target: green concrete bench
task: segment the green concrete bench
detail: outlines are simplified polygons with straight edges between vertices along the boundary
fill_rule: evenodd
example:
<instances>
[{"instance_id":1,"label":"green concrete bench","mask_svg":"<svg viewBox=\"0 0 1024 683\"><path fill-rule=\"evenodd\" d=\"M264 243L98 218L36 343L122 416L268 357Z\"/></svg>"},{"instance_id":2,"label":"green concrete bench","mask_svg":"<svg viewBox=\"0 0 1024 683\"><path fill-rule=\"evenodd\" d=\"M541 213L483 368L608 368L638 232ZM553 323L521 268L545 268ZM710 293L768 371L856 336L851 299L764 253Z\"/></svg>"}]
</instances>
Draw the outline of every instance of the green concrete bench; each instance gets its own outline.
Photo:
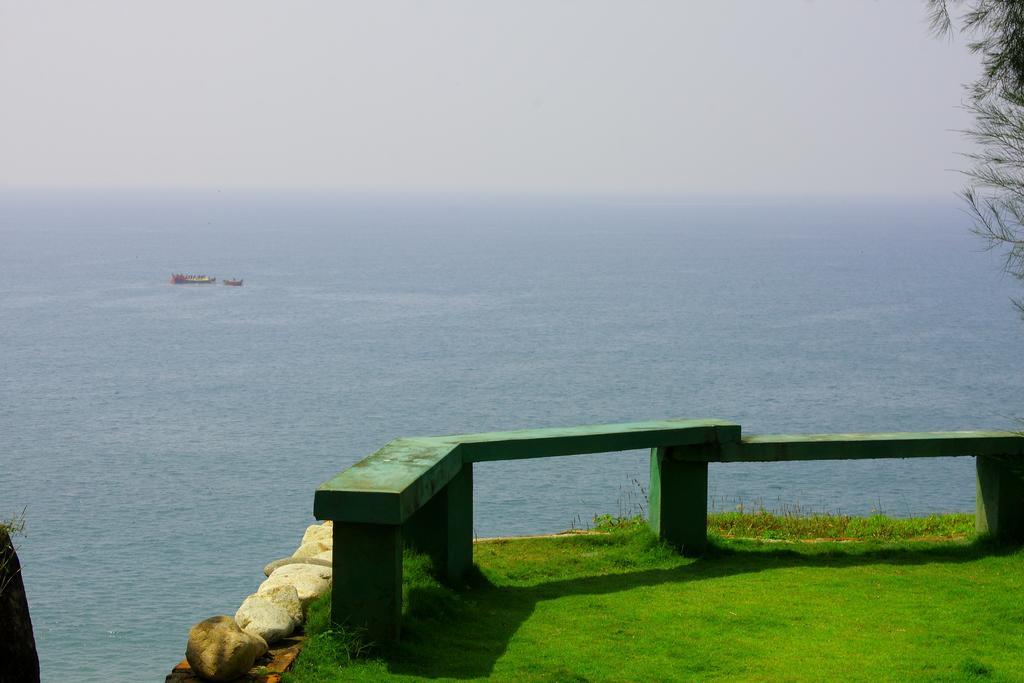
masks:
<instances>
[{"instance_id":1,"label":"green concrete bench","mask_svg":"<svg viewBox=\"0 0 1024 683\"><path fill-rule=\"evenodd\" d=\"M473 463L491 461L651 449L649 522L658 536L688 555L701 555L707 543L707 475L709 462L754 462L954 456L977 456L977 529L1009 541L1024 542L1024 437L1010 432L957 432L807 435L768 435L741 437L740 425L717 420L673 420L609 425L397 439L318 487L314 497L314 517L334 522L332 622L365 628L370 639L397 639L400 626L402 586L402 551L405 544L430 555L443 578L456 584L472 566Z\"/></svg>"}]
</instances>

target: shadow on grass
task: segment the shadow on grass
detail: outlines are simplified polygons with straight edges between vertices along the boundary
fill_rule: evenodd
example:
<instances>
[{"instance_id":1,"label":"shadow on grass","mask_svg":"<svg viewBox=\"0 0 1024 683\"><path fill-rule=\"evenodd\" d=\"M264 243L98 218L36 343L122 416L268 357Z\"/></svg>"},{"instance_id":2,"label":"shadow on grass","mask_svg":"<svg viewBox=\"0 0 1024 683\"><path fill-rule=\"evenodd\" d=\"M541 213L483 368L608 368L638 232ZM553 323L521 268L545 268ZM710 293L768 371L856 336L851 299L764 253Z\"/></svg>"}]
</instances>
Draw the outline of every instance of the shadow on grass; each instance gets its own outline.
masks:
<instances>
[{"instance_id":1,"label":"shadow on grass","mask_svg":"<svg viewBox=\"0 0 1024 683\"><path fill-rule=\"evenodd\" d=\"M936 563L965 563L985 557L1015 553L1019 547L1001 545L984 538L965 544L943 543L916 548L908 545L850 550L834 545L822 550L812 550L713 543L704 557L690 561L681 559L677 566L557 580L526 587L495 586L474 566L474 573L454 597L451 590L440 586L410 588L401 642L380 651L391 673L436 678L485 678L491 675L498 660L506 651L512 638L540 602L571 596L608 594L667 583L686 583L785 568L844 568L883 564L909 566Z\"/></svg>"}]
</instances>

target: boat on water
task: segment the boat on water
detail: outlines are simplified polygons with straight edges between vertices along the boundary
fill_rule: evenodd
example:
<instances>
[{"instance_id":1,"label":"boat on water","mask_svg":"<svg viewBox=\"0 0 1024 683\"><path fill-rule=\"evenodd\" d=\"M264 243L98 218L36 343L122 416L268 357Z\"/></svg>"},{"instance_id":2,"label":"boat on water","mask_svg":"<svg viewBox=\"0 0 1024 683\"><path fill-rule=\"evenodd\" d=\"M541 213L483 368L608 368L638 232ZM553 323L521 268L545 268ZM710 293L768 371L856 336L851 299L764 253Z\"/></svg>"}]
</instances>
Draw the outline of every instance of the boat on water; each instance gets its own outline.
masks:
<instances>
[{"instance_id":1,"label":"boat on water","mask_svg":"<svg viewBox=\"0 0 1024 683\"><path fill-rule=\"evenodd\" d=\"M243 279L225 279L222 281L224 285L231 286L241 287L243 284Z\"/></svg>"},{"instance_id":2,"label":"boat on water","mask_svg":"<svg viewBox=\"0 0 1024 683\"><path fill-rule=\"evenodd\" d=\"M212 284L216 282L216 278L211 276L203 275L188 274L174 273L170 278L170 284Z\"/></svg>"}]
</instances>

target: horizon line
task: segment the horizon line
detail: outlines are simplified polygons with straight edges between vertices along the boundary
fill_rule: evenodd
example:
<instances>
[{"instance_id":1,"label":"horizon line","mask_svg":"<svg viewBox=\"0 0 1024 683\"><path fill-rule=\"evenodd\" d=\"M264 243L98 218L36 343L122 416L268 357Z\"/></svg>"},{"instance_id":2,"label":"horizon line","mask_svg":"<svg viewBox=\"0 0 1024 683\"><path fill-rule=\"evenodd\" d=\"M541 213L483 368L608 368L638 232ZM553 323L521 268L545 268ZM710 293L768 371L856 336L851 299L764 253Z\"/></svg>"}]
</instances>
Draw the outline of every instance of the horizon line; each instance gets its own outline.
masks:
<instances>
[{"instance_id":1,"label":"horizon line","mask_svg":"<svg viewBox=\"0 0 1024 683\"><path fill-rule=\"evenodd\" d=\"M235 186L231 187L142 185L136 186L17 186L0 184L0 196L15 194L39 195L51 193L81 195L109 195L113 193L136 196L163 193L175 195L234 195L238 197L255 195L270 196L313 196L323 199L397 199L485 201L509 200L532 201L603 201L619 203L714 204L760 204L784 202L825 203L847 202L854 203L931 202L956 203L962 199L958 191L889 193L856 192L847 194L783 192L771 193L652 191L648 192L581 190L544 191L536 189L430 189L298 187Z\"/></svg>"}]
</instances>

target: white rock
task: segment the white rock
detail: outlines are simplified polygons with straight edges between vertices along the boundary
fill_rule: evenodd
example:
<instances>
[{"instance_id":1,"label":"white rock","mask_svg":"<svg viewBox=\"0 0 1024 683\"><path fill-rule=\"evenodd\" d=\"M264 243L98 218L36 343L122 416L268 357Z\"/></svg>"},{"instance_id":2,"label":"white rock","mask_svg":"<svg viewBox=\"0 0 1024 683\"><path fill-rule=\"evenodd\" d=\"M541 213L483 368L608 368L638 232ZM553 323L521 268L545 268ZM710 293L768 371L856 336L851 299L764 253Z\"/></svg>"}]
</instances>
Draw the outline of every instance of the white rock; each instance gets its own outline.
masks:
<instances>
[{"instance_id":1,"label":"white rock","mask_svg":"<svg viewBox=\"0 0 1024 683\"><path fill-rule=\"evenodd\" d=\"M310 560L317 560L326 562L329 567L333 564L333 550L328 550L313 556Z\"/></svg>"},{"instance_id":2,"label":"white rock","mask_svg":"<svg viewBox=\"0 0 1024 683\"><path fill-rule=\"evenodd\" d=\"M302 623L303 619L302 605L295 587L291 585L282 585L268 589L259 597L268 599L284 609L295 622L296 627Z\"/></svg>"},{"instance_id":3,"label":"white rock","mask_svg":"<svg viewBox=\"0 0 1024 683\"><path fill-rule=\"evenodd\" d=\"M331 587L332 568L308 564L288 564L277 569L261 584L256 594L262 594L280 585L290 585L295 587L304 612L311 601L327 592Z\"/></svg>"},{"instance_id":4,"label":"white rock","mask_svg":"<svg viewBox=\"0 0 1024 683\"><path fill-rule=\"evenodd\" d=\"M330 559L331 551L326 551L315 557L307 557L299 558L291 557L275 560L267 564L263 570L264 575L268 577L277 569L288 564L314 564L329 567L333 564Z\"/></svg>"},{"instance_id":5,"label":"white rock","mask_svg":"<svg viewBox=\"0 0 1024 683\"><path fill-rule=\"evenodd\" d=\"M293 558L298 558L313 557L323 552L331 550L332 547L320 541L313 540L302 544L292 555Z\"/></svg>"},{"instance_id":6,"label":"white rock","mask_svg":"<svg viewBox=\"0 0 1024 683\"><path fill-rule=\"evenodd\" d=\"M215 616L198 623L190 630L186 653L186 658L194 673L205 679L215 681L229 681L244 675L267 650L267 643L260 637L241 630L233 618L226 616Z\"/></svg>"},{"instance_id":7,"label":"white rock","mask_svg":"<svg viewBox=\"0 0 1024 683\"><path fill-rule=\"evenodd\" d=\"M302 538L301 544L305 544L313 541L317 541L323 543L329 547L333 545L333 527L325 525L312 525L307 528Z\"/></svg>"},{"instance_id":8,"label":"white rock","mask_svg":"<svg viewBox=\"0 0 1024 683\"><path fill-rule=\"evenodd\" d=\"M269 644L288 636L294 631L298 624L291 614L283 607L266 596L255 594L245 600L235 615L235 621L240 628L247 633L261 637ZM280 588L291 588L294 594L294 588L289 586ZM299 603L296 595L295 602Z\"/></svg>"}]
</instances>

